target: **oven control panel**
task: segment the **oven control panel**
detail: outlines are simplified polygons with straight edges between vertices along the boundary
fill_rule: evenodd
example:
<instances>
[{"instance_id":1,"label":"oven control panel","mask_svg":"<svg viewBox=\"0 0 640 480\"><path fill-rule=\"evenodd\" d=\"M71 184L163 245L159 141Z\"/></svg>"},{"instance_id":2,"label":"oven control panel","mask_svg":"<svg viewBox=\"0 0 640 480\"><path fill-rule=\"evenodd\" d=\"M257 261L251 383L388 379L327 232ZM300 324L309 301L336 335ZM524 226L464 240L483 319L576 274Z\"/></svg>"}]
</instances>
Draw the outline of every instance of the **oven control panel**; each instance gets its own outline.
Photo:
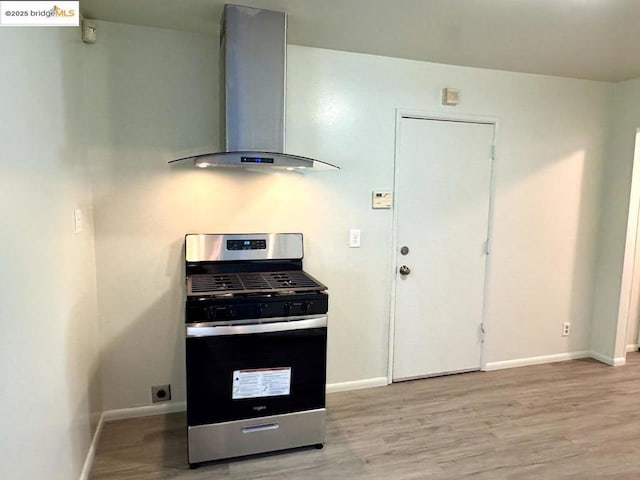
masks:
<instances>
[{"instance_id":1,"label":"oven control panel","mask_svg":"<svg viewBox=\"0 0 640 480\"><path fill-rule=\"evenodd\" d=\"M275 297L264 297L260 296L235 299L231 298L211 298L204 300L197 300L187 301L185 323L193 323L219 321L231 321L236 320L324 314L328 312L328 295L323 292L315 292L311 294L305 294L303 300L300 295L279 295Z\"/></svg>"},{"instance_id":2,"label":"oven control panel","mask_svg":"<svg viewBox=\"0 0 640 480\"><path fill-rule=\"evenodd\" d=\"M262 250L266 249L266 240L262 239L236 239L232 240L227 240L226 244L227 250Z\"/></svg>"},{"instance_id":3,"label":"oven control panel","mask_svg":"<svg viewBox=\"0 0 640 480\"><path fill-rule=\"evenodd\" d=\"M185 239L185 259L188 266L196 266L195 264L202 262L227 262L263 260L300 260L304 257L303 250L303 235L299 233L255 233L248 232L237 234L186 234Z\"/></svg>"}]
</instances>

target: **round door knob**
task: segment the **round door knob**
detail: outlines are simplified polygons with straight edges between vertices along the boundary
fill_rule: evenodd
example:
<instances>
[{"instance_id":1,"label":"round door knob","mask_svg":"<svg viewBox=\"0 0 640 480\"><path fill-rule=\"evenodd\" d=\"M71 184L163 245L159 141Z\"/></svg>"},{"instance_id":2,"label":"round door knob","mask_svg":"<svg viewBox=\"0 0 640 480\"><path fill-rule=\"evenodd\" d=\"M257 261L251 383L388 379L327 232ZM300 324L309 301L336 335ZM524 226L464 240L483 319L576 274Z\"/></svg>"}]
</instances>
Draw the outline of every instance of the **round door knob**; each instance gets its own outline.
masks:
<instances>
[{"instance_id":1,"label":"round door knob","mask_svg":"<svg viewBox=\"0 0 640 480\"><path fill-rule=\"evenodd\" d=\"M402 275L409 275L411 272L408 266L404 265L402 265L399 270L399 273Z\"/></svg>"}]
</instances>

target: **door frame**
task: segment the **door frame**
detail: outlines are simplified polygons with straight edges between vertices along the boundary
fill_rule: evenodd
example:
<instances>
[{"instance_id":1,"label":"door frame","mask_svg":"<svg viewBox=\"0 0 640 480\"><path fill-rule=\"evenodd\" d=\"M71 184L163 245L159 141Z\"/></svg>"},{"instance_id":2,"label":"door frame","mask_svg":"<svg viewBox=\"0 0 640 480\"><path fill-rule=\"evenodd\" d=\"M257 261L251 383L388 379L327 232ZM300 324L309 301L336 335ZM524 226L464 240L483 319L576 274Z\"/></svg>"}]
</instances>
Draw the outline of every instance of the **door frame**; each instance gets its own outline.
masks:
<instances>
[{"instance_id":1,"label":"door frame","mask_svg":"<svg viewBox=\"0 0 640 480\"><path fill-rule=\"evenodd\" d=\"M618 301L618 313L615 334L614 347L609 359L602 359L607 363L614 366L620 366L626 364L626 355L629 351L627 340L627 330L630 323L638 320L630 317L632 310L631 302L637 300L633 295L634 284L640 280L640 273L635 270L636 256L640 254L637 250L640 232L640 127L635 132L633 157L626 233ZM636 344L640 344L640 333L636 340Z\"/></svg>"},{"instance_id":2,"label":"door frame","mask_svg":"<svg viewBox=\"0 0 640 480\"><path fill-rule=\"evenodd\" d=\"M493 125L493 155L490 170L489 200L487 226L487 248L489 253L485 257L485 266L482 313L483 337L481 347L480 370L485 372L487 363L486 352L486 347L489 329L487 323L488 297L491 257L493 238L493 213L495 190L495 167L497 155L498 117L442 112L433 112L420 110L396 108L395 131L394 168L393 190L394 202L392 226L391 273L391 293L389 318L387 384L393 383L393 372L397 275L398 264L397 259L398 240L397 235L398 218L397 207L400 194L397 189L397 183L399 167L399 156L401 132L401 122L403 118L438 121L445 121Z\"/></svg>"}]
</instances>

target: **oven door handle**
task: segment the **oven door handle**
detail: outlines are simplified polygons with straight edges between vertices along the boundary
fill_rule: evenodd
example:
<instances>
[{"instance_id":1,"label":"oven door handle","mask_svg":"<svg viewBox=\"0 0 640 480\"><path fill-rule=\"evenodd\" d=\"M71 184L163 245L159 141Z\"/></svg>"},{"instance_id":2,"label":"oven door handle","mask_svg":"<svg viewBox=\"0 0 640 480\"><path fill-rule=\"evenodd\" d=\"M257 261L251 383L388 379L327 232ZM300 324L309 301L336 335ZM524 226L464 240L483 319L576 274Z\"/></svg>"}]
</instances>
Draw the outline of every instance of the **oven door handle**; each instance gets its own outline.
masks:
<instances>
[{"instance_id":1,"label":"oven door handle","mask_svg":"<svg viewBox=\"0 0 640 480\"><path fill-rule=\"evenodd\" d=\"M290 317L291 320L250 324L230 325L217 325L197 324L186 326L186 338L192 338L231 335L242 335L251 334L289 331L318 328L323 328L327 326L327 315L322 316L300 317ZM256 320L257 321L263 321L266 319ZM288 317L281 317L285 319Z\"/></svg>"}]
</instances>

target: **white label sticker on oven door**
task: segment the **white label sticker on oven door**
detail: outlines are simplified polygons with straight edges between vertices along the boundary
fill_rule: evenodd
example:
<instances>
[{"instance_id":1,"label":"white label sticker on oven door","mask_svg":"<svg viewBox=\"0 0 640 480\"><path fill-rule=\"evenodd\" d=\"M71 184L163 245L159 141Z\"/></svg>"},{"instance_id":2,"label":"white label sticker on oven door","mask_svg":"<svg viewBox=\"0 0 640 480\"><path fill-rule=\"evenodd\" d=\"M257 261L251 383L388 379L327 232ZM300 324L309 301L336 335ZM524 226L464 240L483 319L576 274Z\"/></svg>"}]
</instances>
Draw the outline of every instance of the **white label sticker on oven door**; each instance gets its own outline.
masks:
<instances>
[{"instance_id":1,"label":"white label sticker on oven door","mask_svg":"<svg viewBox=\"0 0 640 480\"><path fill-rule=\"evenodd\" d=\"M291 371L291 367L279 367L281 368L237 370L233 372L233 382L232 399L242 399L286 395L290 395Z\"/></svg>"}]
</instances>

